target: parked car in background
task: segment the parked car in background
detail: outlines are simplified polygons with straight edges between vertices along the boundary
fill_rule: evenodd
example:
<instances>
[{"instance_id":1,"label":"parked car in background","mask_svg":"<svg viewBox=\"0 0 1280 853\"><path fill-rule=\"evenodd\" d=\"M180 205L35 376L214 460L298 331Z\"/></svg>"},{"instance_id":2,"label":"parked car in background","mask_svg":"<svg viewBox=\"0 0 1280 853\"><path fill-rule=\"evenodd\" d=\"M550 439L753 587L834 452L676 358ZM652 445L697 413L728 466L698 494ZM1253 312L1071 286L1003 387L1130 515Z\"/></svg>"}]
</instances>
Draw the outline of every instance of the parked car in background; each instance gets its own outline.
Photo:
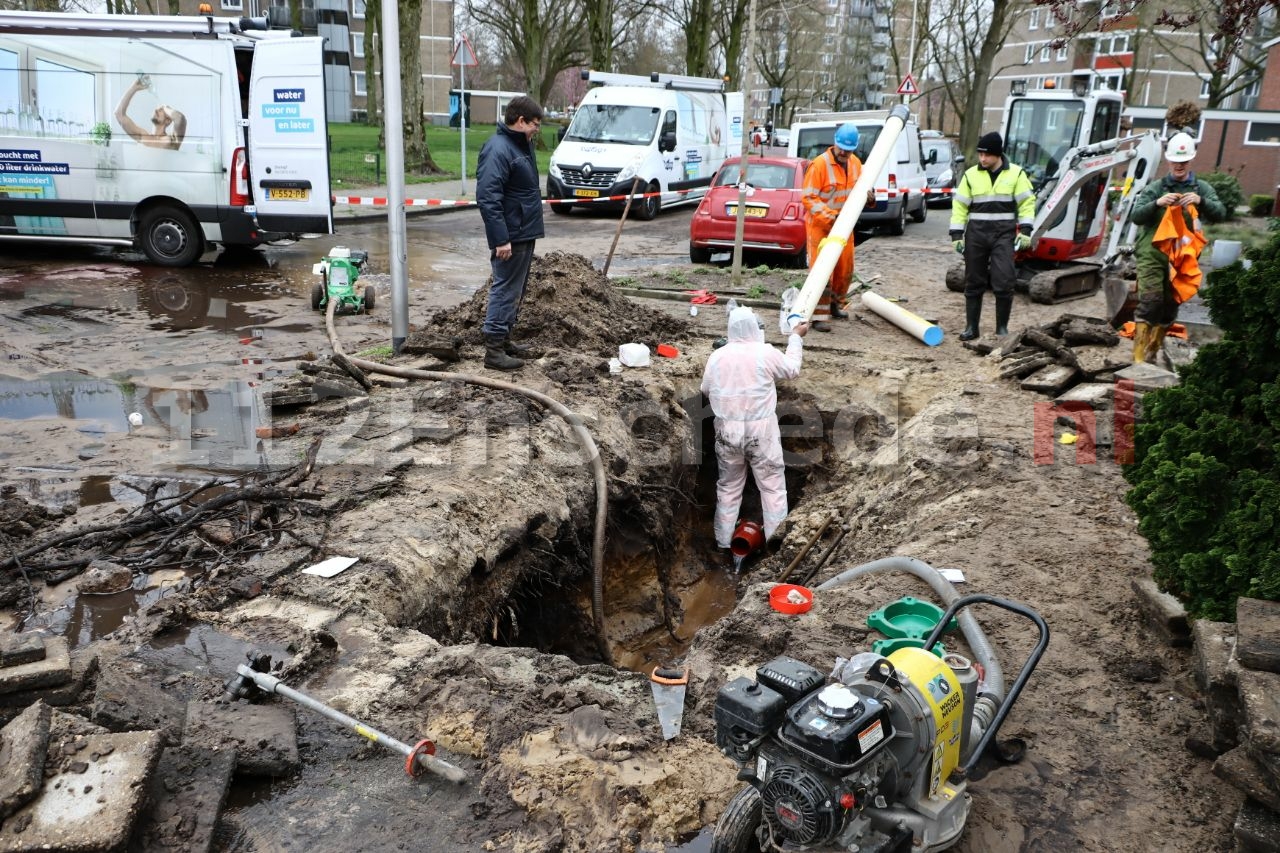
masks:
<instances>
[{"instance_id":1,"label":"parked car in background","mask_svg":"<svg viewBox=\"0 0 1280 853\"><path fill-rule=\"evenodd\" d=\"M772 146L785 148L789 145L790 137L790 128L775 128L773 133Z\"/></svg>"},{"instance_id":2,"label":"parked car in background","mask_svg":"<svg viewBox=\"0 0 1280 853\"><path fill-rule=\"evenodd\" d=\"M801 197L804 176L808 160L783 156L747 157L743 245L746 251L774 253L784 256L793 267L804 268L807 264L804 213ZM711 187L700 203L691 220L689 254L692 263L708 263L715 252L733 251L739 190L740 158L734 157L725 161L713 179Z\"/></svg>"},{"instance_id":3,"label":"parked car in background","mask_svg":"<svg viewBox=\"0 0 1280 853\"><path fill-rule=\"evenodd\" d=\"M921 134L921 144L923 149L929 190L953 190L963 172L965 158L959 152L954 140L946 138L940 131L924 130ZM928 205L935 207L950 207L952 198L949 193L931 194L927 196Z\"/></svg>"}]
</instances>

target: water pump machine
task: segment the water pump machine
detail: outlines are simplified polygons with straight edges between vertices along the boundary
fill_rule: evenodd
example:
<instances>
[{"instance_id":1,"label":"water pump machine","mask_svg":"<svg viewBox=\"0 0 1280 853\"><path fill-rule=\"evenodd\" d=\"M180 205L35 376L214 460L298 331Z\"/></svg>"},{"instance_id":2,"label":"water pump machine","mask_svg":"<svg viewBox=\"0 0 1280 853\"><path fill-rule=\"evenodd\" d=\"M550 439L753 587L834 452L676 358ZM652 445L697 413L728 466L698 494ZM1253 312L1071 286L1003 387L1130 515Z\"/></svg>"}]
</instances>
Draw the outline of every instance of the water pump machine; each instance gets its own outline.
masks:
<instances>
[{"instance_id":1,"label":"water pump machine","mask_svg":"<svg viewBox=\"0 0 1280 853\"><path fill-rule=\"evenodd\" d=\"M743 677L727 683L718 693L714 711L717 746L740 766L739 778L750 783L733 798L714 829L712 853L743 853L805 850L868 853L915 853L948 849L961 837L970 808L968 777L988 747L1048 645L1048 627L1039 615L1022 605L982 594L956 599L920 648L903 647L885 657L868 651L838 662L829 676L801 661L782 656L758 668L754 679ZM1006 697L992 692L984 682L981 665L954 653L939 658L930 652L951 619L964 608L982 601L1025 616L1039 628L1039 639Z\"/></svg>"}]
</instances>

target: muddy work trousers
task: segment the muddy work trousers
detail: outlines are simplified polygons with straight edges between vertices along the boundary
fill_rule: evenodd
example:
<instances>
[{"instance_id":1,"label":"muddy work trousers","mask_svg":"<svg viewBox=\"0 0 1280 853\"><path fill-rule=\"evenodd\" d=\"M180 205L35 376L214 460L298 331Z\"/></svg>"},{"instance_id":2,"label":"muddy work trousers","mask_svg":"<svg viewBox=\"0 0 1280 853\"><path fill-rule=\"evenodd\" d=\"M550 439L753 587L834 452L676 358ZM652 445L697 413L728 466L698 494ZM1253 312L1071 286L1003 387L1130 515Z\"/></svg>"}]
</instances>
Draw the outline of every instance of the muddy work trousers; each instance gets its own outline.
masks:
<instances>
[{"instance_id":1,"label":"muddy work trousers","mask_svg":"<svg viewBox=\"0 0 1280 853\"><path fill-rule=\"evenodd\" d=\"M716 419L716 451L718 463L717 500L713 526L717 547L729 548L737 522L749 465L761 497L764 535L770 537L786 517L788 512L784 462L779 427L776 416L763 420L743 422Z\"/></svg>"},{"instance_id":2,"label":"muddy work trousers","mask_svg":"<svg viewBox=\"0 0 1280 853\"><path fill-rule=\"evenodd\" d=\"M1155 326L1167 327L1177 319L1179 306L1175 299L1169 273L1169 259L1161 253L1158 257L1153 253L1144 253L1139 255L1136 262L1138 291L1138 304L1134 311L1135 320Z\"/></svg>"},{"instance_id":3,"label":"muddy work trousers","mask_svg":"<svg viewBox=\"0 0 1280 853\"><path fill-rule=\"evenodd\" d=\"M832 272L830 279L819 300L811 317L815 321L831 320L831 306L844 310L848 303L848 296L854 272L855 253L854 236L850 234ZM806 224L806 242L809 268L812 268L820 250L821 241L829 235L829 229L825 229L811 221Z\"/></svg>"},{"instance_id":4,"label":"muddy work trousers","mask_svg":"<svg viewBox=\"0 0 1280 853\"><path fill-rule=\"evenodd\" d=\"M516 324L520 306L523 299L534 253L535 241L513 242L511 258L502 260L491 254L492 281L489 290L486 316L482 329L483 336L507 338Z\"/></svg>"},{"instance_id":5,"label":"muddy work trousers","mask_svg":"<svg viewBox=\"0 0 1280 853\"><path fill-rule=\"evenodd\" d=\"M970 221L965 234L964 257L966 269L965 295L981 297L989 287L997 297L1013 297L1017 274L1014 261L1014 240L1017 233L1016 223L1012 221Z\"/></svg>"}]
</instances>

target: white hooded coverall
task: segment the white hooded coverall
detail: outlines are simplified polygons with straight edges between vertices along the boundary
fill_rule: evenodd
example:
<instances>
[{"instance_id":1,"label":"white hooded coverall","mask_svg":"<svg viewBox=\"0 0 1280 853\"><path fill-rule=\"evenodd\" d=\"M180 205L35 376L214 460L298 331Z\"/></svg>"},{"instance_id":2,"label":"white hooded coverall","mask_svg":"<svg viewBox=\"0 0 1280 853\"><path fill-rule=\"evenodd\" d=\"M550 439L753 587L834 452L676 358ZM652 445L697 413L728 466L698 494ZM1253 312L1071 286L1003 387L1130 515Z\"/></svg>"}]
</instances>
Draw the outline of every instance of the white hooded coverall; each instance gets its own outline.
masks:
<instances>
[{"instance_id":1,"label":"white hooded coverall","mask_svg":"<svg viewBox=\"0 0 1280 853\"><path fill-rule=\"evenodd\" d=\"M802 366L802 336L791 333L785 355L764 341L763 331L752 309L741 307L731 310L728 323L728 343L710 355L700 389L708 395L715 418L716 448L719 470L714 528L717 547L730 547L750 463L761 497L764 535L770 537L788 514L782 445L776 411L777 398L775 380L796 378Z\"/></svg>"}]
</instances>

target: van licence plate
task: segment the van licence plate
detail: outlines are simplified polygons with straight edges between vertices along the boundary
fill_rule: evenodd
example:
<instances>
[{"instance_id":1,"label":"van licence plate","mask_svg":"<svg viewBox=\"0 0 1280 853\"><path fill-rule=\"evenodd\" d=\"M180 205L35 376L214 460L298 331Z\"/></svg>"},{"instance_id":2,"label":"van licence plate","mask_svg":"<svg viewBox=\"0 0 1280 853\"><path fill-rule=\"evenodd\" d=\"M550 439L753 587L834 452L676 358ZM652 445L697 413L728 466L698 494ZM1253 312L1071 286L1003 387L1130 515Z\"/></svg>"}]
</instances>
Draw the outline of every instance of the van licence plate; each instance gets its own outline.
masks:
<instances>
[{"instance_id":1,"label":"van licence plate","mask_svg":"<svg viewBox=\"0 0 1280 853\"><path fill-rule=\"evenodd\" d=\"M267 188L267 198L270 200L280 200L303 201L309 200L309 189L291 188Z\"/></svg>"},{"instance_id":2,"label":"van licence plate","mask_svg":"<svg viewBox=\"0 0 1280 853\"><path fill-rule=\"evenodd\" d=\"M577 197L594 198L600 197L600 193L598 190L580 189L575 189L573 194Z\"/></svg>"}]
</instances>

